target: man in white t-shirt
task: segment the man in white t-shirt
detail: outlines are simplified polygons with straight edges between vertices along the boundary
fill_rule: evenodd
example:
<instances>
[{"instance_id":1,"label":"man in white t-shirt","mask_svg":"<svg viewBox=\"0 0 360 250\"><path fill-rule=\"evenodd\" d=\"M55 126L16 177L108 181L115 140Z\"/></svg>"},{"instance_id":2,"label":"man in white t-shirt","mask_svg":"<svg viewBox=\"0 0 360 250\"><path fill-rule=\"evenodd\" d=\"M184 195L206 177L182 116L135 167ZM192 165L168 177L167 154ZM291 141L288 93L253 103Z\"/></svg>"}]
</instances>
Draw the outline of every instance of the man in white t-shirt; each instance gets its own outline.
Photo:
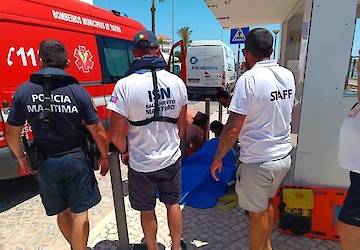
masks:
<instances>
[{"instance_id":1,"label":"man in white t-shirt","mask_svg":"<svg viewBox=\"0 0 360 250\"><path fill-rule=\"evenodd\" d=\"M350 171L350 185L347 191L347 195L343 202L343 206L338 216L337 226L337 230L344 250L358 249L360 244L360 195L359 197L360 189L360 158L358 154L358 147L360 143L360 115L359 111L360 109L359 105L360 99L360 77L357 78L357 96L358 102L356 106L354 106L348 116L344 120L340 129L338 159L340 166ZM360 62L358 59L357 68L358 76L360 73ZM360 56L360 50L358 52Z\"/></svg>"},{"instance_id":2,"label":"man in white t-shirt","mask_svg":"<svg viewBox=\"0 0 360 250\"><path fill-rule=\"evenodd\" d=\"M182 217L179 203L181 192L181 152L179 146L186 129L186 117L187 91L184 82L178 77L166 71L164 60L157 57L159 45L155 36L151 31L143 30L136 34L134 38L134 48L133 52L135 59L131 65L125 77L117 82L107 108L112 110L110 128L111 139L122 155L128 156L128 164L129 168L128 179L129 196L132 208L141 212L141 222L147 245L147 249L152 250L158 249L156 237L157 223L154 209L156 202L157 190L160 194L160 199L167 207L168 223L173 244L172 249L179 250L182 227Z\"/></svg>"},{"instance_id":3,"label":"man in white t-shirt","mask_svg":"<svg viewBox=\"0 0 360 250\"><path fill-rule=\"evenodd\" d=\"M267 29L258 28L250 31L247 35L243 52L249 69L237 81L229 109L230 113L228 120L222 131L218 148L211 167L211 172L214 179L218 180L217 174L221 172L222 166L222 159L231 148L237 139L239 140L240 152L239 159L241 163L237 172L236 191L239 197L239 205L250 213L250 250L271 249L271 234L274 216L274 210L272 199L291 165L291 159L289 154L291 150L290 125L295 92L294 75L288 70L278 65L275 61L269 59L273 51L273 37Z\"/></svg>"}]
</instances>

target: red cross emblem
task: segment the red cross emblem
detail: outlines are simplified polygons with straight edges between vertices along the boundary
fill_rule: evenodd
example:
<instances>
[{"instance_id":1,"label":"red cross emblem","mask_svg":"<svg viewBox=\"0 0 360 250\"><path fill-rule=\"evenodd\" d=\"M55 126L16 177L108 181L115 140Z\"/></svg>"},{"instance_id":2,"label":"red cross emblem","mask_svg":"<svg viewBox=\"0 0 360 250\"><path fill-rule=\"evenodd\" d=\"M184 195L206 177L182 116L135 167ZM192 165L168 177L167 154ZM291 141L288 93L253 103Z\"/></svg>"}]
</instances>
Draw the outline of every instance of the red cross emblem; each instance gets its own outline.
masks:
<instances>
[{"instance_id":1,"label":"red cross emblem","mask_svg":"<svg viewBox=\"0 0 360 250\"><path fill-rule=\"evenodd\" d=\"M79 44L78 48L75 48L74 52L74 56L76 59L75 63L78 68L79 69L80 69L85 73L89 73L93 68L94 63L92 60L93 56L90 50L87 50L85 46L80 46Z\"/></svg>"}]
</instances>

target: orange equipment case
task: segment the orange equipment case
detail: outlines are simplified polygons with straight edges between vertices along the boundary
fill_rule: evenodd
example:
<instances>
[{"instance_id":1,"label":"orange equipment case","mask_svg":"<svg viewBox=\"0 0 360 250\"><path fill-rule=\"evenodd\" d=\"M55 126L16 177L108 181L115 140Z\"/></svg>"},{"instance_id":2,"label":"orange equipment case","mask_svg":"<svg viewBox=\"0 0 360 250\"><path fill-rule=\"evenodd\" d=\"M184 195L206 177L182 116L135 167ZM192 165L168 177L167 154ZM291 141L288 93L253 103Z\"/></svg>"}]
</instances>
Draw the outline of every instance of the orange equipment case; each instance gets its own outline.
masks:
<instances>
[{"instance_id":1,"label":"orange equipment case","mask_svg":"<svg viewBox=\"0 0 360 250\"><path fill-rule=\"evenodd\" d=\"M278 190L277 194L274 198L275 216L275 220L277 223L279 222L280 210L278 209L282 198L281 193L282 189L286 188L299 189L309 189L313 191L314 197L314 206L312 210L311 223L311 229L309 233L302 234L304 236L311 237L330 240L334 240L339 241L339 237L336 228L336 222L337 218L342 206L347 193L347 190L337 190L322 188L305 187L291 186L283 186ZM281 233L289 234L293 234L290 230L286 230L279 228Z\"/></svg>"}]
</instances>

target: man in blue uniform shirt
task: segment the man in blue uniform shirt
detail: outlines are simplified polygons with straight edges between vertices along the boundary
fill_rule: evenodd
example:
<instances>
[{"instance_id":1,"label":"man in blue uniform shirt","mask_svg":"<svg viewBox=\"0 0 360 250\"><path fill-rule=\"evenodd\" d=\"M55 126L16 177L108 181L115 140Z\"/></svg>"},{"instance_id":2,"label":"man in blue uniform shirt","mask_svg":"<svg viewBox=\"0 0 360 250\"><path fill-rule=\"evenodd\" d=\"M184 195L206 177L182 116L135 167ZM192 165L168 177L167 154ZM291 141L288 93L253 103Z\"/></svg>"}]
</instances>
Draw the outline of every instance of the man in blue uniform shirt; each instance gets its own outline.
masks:
<instances>
[{"instance_id":1,"label":"man in blue uniform shirt","mask_svg":"<svg viewBox=\"0 0 360 250\"><path fill-rule=\"evenodd\" d=\"M28 173L36 172L30 168L25 154L22 149L20 137L22 127L26 120L31 124L34 137L34 144L40 148L44 155L44 161L38 170L40 193L47 215L57 215L58 224L61 231L74 250L82 250L86 249L89 230L88 209L96 205L101 199L95 176L84 153L83 145L84 139L84 133L79 132L85 122L86 127L94 139L101 154L99 161L101 175L105 175L108 170L108 145L105 131L100 122L97 111L92 102L91 97L85 89L81 87L76 79L64 71L69 63L65 47L61 42L54 40L46 40L40 43L39 54L39 59L41 70L32 74L29 81L20 85L14 94L9 116L7 122L6 138L8 145L17 158L21 167ZM47 106L44 101L46 96L45 92L46 86L50 87L50 100L49 107L51 112L45 125L44 112ZM46 83L45 76L51 76L51 84Z\"/></svg>"}]
</instances>

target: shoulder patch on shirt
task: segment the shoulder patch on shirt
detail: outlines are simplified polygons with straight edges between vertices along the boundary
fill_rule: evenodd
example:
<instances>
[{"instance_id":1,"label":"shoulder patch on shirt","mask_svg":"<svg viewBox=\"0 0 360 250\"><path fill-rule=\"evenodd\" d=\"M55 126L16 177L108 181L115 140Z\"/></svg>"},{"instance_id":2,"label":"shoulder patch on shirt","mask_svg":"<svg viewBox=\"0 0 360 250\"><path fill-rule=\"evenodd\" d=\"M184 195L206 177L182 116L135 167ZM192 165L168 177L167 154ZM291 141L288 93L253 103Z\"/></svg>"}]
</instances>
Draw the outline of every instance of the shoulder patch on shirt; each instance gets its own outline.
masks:
<instances>
[{"instance_id":1,"label":"shoulder patch on shirt","mask_svg":"<svg viewBox=\"0 0 360 250\"><path fill-rule=\"evenodd\" d=\"M115 103L117 102L118 98L115 96L111 96L110 98L110 102Z\"/></svg>"}]
</instances>

